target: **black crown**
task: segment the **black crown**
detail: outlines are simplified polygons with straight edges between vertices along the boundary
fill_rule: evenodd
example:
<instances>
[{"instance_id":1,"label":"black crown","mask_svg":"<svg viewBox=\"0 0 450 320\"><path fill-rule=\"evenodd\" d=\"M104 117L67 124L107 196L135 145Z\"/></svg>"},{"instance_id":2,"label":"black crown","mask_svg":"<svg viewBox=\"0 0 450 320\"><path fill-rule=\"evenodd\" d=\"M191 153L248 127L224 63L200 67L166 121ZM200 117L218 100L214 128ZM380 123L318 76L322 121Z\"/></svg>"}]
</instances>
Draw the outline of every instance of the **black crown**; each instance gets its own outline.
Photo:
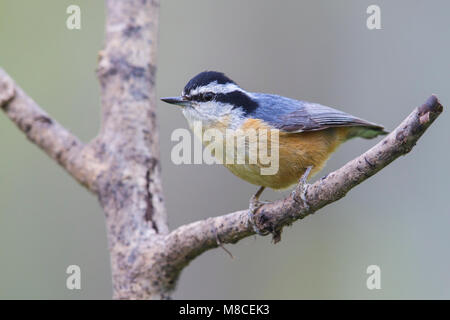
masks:
<instances>
[{"instance_id":1,"label":"black crown","mask_svg":"<svg viewBox=\"0 0 450 320\"><path fill-rule=\"evenodd\" d=\"M216 81L219 84L226 84L230 83L234 84L236 83L229 78L223 73L214 71L205 71L200 73L191 79L186 85L184 89L185 94L187 94L191 91L199 87L205 86L211 83Z\"/></svg>"}]
</instances>

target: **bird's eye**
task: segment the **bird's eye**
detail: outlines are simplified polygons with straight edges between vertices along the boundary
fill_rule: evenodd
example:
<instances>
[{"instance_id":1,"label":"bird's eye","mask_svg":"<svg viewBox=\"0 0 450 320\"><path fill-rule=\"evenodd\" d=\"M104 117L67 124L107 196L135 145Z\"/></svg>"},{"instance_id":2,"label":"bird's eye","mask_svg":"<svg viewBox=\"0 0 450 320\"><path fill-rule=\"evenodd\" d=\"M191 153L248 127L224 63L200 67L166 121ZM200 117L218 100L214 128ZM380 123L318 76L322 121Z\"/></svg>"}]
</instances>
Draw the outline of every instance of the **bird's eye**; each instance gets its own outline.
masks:
<instances>
[{"instance_id":1,"label":"bird's eye","mask_svg":"<svg viewBox=\"0 0 450 320\"><path fill-rule=\"evenodd\" d=\"M215 95L211 92L206 92L205 94L204 92L202 99L203 97L203 101L209 101L213 100L214 96Z\"/></svg>"}]
</instances>

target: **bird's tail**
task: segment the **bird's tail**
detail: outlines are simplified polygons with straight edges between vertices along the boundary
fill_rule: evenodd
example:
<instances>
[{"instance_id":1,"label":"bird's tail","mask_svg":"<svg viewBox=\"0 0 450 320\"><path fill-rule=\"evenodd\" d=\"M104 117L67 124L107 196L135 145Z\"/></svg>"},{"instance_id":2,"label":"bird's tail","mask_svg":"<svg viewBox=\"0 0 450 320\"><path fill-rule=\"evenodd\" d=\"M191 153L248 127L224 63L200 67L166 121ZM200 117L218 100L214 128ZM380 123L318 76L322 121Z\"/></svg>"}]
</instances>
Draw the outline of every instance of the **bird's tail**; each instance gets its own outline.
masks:
<instances>
[{"instance_id":1,"label":"bird's tail","mask_svg":"<svg viewBox=\"0 0 450 320\"><path fill-rule=\"evenodd\" d=\"M381 135L385 135L389 133L390 132L385 131L383 127L378 125L371 125L369 126L357 126L351 127L349 133L348 138L359 137L366 139L371 139Z\"/></svg>"}]
</instances>

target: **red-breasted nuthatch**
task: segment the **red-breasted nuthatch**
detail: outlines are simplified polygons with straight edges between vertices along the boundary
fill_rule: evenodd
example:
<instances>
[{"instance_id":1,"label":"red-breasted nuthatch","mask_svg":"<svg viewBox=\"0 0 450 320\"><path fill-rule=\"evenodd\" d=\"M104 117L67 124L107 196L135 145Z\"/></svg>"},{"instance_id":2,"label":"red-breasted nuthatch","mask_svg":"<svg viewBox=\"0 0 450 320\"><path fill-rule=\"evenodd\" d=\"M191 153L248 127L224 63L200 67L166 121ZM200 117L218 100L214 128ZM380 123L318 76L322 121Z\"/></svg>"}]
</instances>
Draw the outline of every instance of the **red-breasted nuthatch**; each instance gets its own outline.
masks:
<instances>
[{"instance_id":1,"label":"red-breasted nuthatch","mask_svg":"<svg viewBox=\"0 0 450 320\"><path fill-rule=\"evenodd\" d=\"M386 133L383 127L335 109L314 103L296 100L277 95L251 92L247 92L221 72L205 71L192 78L184 88L180 97L161 98L162 101L183 107L182 111L191 126L196 122L201 122L203 128L235 131L240 130L244 133L249 130L277 130L279 134L278 139L279 167L275 174L263 175L260 171L261 167L260 163L252 164L223 163L229 170L239 177L251 183L261 187L252 199L250 206L252 214L256 209L258 205L258 198L266 186L275 189L283 189L289 187L298 182L308 168L312 169L309 176L315 175L321 169L331 154L342 143L353 137L359 137L370 139Z\"/></svg>"}]
</instances>

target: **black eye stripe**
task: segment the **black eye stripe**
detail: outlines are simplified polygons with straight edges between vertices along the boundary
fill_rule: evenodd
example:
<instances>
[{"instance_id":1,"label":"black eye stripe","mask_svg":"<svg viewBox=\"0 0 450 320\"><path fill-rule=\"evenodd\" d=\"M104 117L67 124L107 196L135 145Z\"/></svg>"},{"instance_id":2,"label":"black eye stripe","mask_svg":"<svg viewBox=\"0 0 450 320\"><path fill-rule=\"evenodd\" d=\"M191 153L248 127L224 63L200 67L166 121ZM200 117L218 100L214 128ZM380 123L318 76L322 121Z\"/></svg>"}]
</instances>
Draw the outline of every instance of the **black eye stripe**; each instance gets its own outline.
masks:
<instances>
[{"instance_id":1,"label":"black eye stripe","mask_svg":"<svg viewBox=\"0 0 450 320\"><path fill-rule=\"evenodd\" d=\"M188 96L188 99L192 101L199 101L200 97L200 95L196 94L198 95L194 95Z\"/></svg>"},{"instance_id":2,"label":"black eye stripe","mask_svg":"<svg viewBox=\"0 0 450 320\"><path fill-rule=\"evenodd\" d=\"M235 108L241 107L245 114L248 114L255 110L258 106L258 103L249 97L248 95L241 91L236 90L231 92L225 93L219 93L207 92L194 95L190 96L189 100L197 102L204 102L213 100L221 103L230 104Z\"/></svg>"},{"instance_id":3,"label":"black eye stripe","mask_svg":"<svg viewBox=\"0 0 450 320\"><path fill-rule=\"evenodd\" d=\"M216 95L215 100L219 102L231 104L235 107L233 108L241 107L246 114L250 113L258 107L258 103L252 99L246 94L244 92L238 91L236 91L238 90L226 93L221 93Z\"/></svg>"},{"instance_id":4,"label":"black eye stripe","mask_svg":"<svg viewBox=\"0 0 450 320\"><path fill-rule=\"evenodd\" d=\"M191 96L188 98L192 101L203 102L210 101L214 99L216 95L212 92L204 92L206 93L202 93Z\"/></svg>"}]
</instances>

